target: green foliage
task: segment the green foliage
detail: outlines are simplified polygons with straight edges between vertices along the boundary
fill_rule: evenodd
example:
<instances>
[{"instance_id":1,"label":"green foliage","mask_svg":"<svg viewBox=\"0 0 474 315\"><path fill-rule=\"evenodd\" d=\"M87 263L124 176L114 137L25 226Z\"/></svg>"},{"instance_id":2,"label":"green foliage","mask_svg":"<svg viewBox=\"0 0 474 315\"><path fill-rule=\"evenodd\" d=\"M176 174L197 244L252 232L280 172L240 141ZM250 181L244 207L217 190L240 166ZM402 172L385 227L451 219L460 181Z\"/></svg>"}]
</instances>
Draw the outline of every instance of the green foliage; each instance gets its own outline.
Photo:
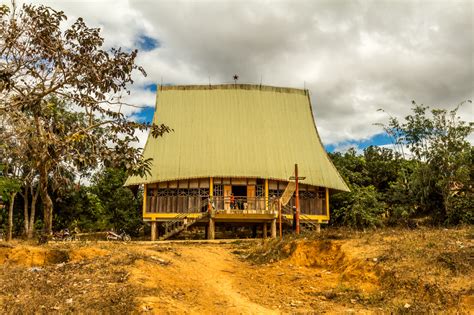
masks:
<instances>
[{"instance_id":1,"label":"green foliage","mask_svg":"<svg viewBox=\"0 0 474 315\"><path fill-rule=\"evenodd\" d=\"M329 155L352 191L348 193L344 192L333 195L330 200L331 204L330 207L333 211L331 218L331 224L350 226L357 229L372 228L382 225L382 215L384 211L383 194L390 181L394 177L393 173L396 173L396 164L398 160L393 157L397 156L388 150L375 147L370 147L365 150L363 155L358 155L355 149L351 148L345 153L334 153ZM391 169L387 173L386 169Z\"/></svg>"},{"instance_id":2,"label":"green foliage","mask_svg":"<svg viewBox=\"0 0 474 315\"><path fill-rule=\"evenodd\" d=\"M93 183L94 185L91 190L93 192L98 196L103 206L109 223L113 226L116 231L123 229L129 233L133 234L137 234L139 229L142 225L141 210L141 200L135 198L132 192L129 188L123 186L127 177L127 173L123 170L119 169L109 169L111 168L105 170L93 179Z\"/></svg>"},{"instance_id":3,"label":"green foliage","mask_svg":"<svg viewBox=\"0 0 474 315\"><path fill-rule=\"evenodd\" d=\"M446 223L450 225L463 224L467 224L471 225L474 224L474 193L466 191L459 195L452 197L451 208L448 214L446 219Z\"/></svg>"},{"instance_id":4,"label":"green foliage","mask_svg":"<svg viewBox=\"0 0 474 315\"><path fill-rule=\"evenodd\" d=\"M21 188L21 182L16 179L8 178L1 176L0 177L0 197L1 195L3 201L6 202L10 202L10 196L14 193L19 192Z\"/></svg>"},{"instance_id":5,"label":"green foliage","mask_svg":"<svg viewBox=\"0 0 474 315\"><path fill-rule=\"evenodd\" d=\"M78 188L65 192L65 196L61 200L56 203L57 211L54 218L54 221L56 229L61 229L68 228L72 229L77 227L82 231L98 231L107 229L107 225L104 222L105 211L104 210L100 200L96 195L90 192L90 187L78 187Z\"/></svg>"},{"instance_id":6,"label":"green foliage","mask_svg":"<svg viewBox=\"0 0 474 315\"><path fill-rule=\"evenodd\" d=\"M400 155L396 152L390 149L377 147L378 146L369 146L364 150L363 155L365 162L366 171L369 183L375 187L380 192L387 192L392 182L396 181L399 175L399 171L400 167L403 162Z\"/></svg>"},{"instance_id":7,"label":"green foliage","mask_svg":"<svg viewBox=\"0 0 474 315\"><path fill-rule=\"evenodd\" d=\"M347 183L350 185L367 186L370 182L370 178L368 175L368 171L366 166L366 162L363 156L358 155L354 148L350 148L347 152L343 154L339 152L334 153L330 154L331 157L338 170Z\"/></svg>"},{"instance_id":8,"label":"green foliage","mask_svg":"<svg viewBox=\"0 0 474 315\"><path fill-rule=\"evenodd\" d=\"M141 209L141 199L135 197L131 190L123 185L127 177L125 169L116 169L108 168L93 176L92 185L88 187L76 187L65 194L57 204L57 211L55 217L55 226L59 229L66 227L72 229L77 227L82 231L102 231L112 229L117 231L124 230L130 234L136 235L142 226Z\"/></svg>"},{"instance_id":9,"label":"green foliage","mask_svg":"<svg viewBox=\"0 0 474 315\"><path fill-rule=\"evenodd\" d=\"M403 191L409 196L410 200L406 205L400 205L412 209L416 209L416 215L429 215L435 223L463 223L465 218L469 217L458 212L468 211L473 208L460 209L458 205L466 203L456 200L455 207L453 196L458 187L469 188L472 194L472 147L467 139L472 131L473 124L464 122L457 116L457 112L462 103L451 111L435 109L428 112L429 107L417 104L413 101L412 113L401 122L395 118L391 118L388 125L384 127L388 134L393 136L395 143L401 147L406 146L412 154L411 158L415 163L415 167L411 171L410 175L405 177L407 187ZM393 192L400 189L401 185L399 183L393 187ZM462 198L468 198L468 193ZM409 170L405 168L401 172Z\"/></svg>"},{"instance_id":10,"label":"green foliage","mask_svg":"<svg viewBox=\"0 0 474 315\"><path fill-rule=\"evenodd\" d=\"M0 164L0 204L9 203L12 196L17 193L21 190L21 181L17 179L15 175L10 173L8 169L2 164Z\"/></svg>"},{"instance_id":11,"label":"green foliage","mask_svg":"<svg viewBox=\"0 0 474 315\"><path fill-rule=\"evenodd\" d=\"M133 122L123 114L122 107L130 105L124 102L123 96L130 93L129 87L133 82L132 76L137 72L147 75L142 67L135 64L138 50L125 51L120 48L104 49L100 29L88 27L81 17L69 24L64 12L41 5L24 4L13 13L9 15L9 7L0 6L0 58L9 62L0 62L0 112L1 122L0 143L8 143L5 150L10 159L16 152L24 166L28 166L39 177L41 200L45 230L49 233L52 229L53 203L49 194L52 181L60 182L63 178L57 171L67 168L81 174L95 170L99 166L125 168L129 174L145 176L150 170L151 159L142 159L142 149L134 145L138 142L135 131L149 129L154 138L172 131L168 126ZM0 158L4 155L2 150Z\"/></svg>"},{"instance_id":12,"label":"green foliage","mask_svg":"<svg viewBox=\"0 0 474 315\"><path fill-rule=\"evenodd\" d=\"M362 186L353 186L350 193L341 193L333 197L338 199L339 205L340 206L333 211L333 220L343 225L357 229L374 228L382 225L382 214L384 211L384 204L378 200L378 193L374 186L360 187Z\"/></svg>"},{"instance_id":13,"label":"green foliage","mask_svg":"<svg viewBox=\"0 0 474 315\"><path fill-rule=\"evenodd\" d=\"M467 139L472 130L473 124L462 121L457 115L458 107L451 111L437 109L429 111L429 107L413 103L412 113L402 121L391 117L387 126L383 126L385 130L394 140L395 151L385 148L367 147L360 156L353 148L344 153L334 153L329 155L351 189L351 193L341 193L334 195L330 202L333 213L330 223L347 225L356 228L375 227L383 222L392 225L409 225L412 219L419 217L426 217L436 224L472 224L474 215L473 188L474 163L473 150Z\"/></svg>"}]
</instances>

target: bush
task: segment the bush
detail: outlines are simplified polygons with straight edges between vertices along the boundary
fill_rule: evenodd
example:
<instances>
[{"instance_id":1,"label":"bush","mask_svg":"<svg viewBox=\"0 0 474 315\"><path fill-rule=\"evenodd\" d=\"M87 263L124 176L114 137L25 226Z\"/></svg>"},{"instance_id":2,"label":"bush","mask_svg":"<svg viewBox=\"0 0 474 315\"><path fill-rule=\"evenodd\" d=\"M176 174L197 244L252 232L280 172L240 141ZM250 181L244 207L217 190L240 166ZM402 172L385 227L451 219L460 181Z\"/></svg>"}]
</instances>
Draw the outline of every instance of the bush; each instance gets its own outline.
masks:
<instances>
[{"instance_id":1,"label":"bush","mask_svg":"<svg viewBox=\"0 0 474 315\"><path fill-rule=\"evenodd\" d=\"M474 193L470 192L464 192L451 198L451 208L447 215L446 224L449 225L466 224L470 225L474 224Z\"/></svg>"},{"instance_id":2,"label":"bush","mask_svg":"<svg viewBox=\"0 0 474 315\"><path fill-rule=\"evenodd\" d=\"M336 204L339 198L340 206L335 209L331 219L333 223L347 226L352 228L359 229L372 228L380 226L383 224L382 217L384 210L384 204L379 201L378 194L374 186L369 186L365 187L353 186L351 192L347 193L341 193L334 196Z\"/></svg>"}]
</instances>

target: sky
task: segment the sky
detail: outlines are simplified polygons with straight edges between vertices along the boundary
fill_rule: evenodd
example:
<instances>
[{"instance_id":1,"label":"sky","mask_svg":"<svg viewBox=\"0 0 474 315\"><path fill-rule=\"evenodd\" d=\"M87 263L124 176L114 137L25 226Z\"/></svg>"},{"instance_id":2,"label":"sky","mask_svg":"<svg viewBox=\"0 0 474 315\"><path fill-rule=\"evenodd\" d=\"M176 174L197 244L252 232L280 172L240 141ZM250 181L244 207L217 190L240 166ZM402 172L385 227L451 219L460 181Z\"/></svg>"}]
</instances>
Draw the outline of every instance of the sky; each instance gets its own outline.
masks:
<instances>
[{"instance_id":1,"label":"sky","mask_svg":"<svg viewBox=\"0 0 474 315\"><path fill-rule=\"evenodd\" d=\"M69 23L82 16L89 27L101 27L101 33L105 39L105 48L120 47L139 50L137 63L145 68L148 76L144 77L137 72L128 102L145 108L127 108L127 113L131 119L151 121L155 102L156 84L219 84L233 82L233 74L239 74L239 83L259 84L309 89L316 122L323 143L328 151L344 151L353 146L360 150L370 145L387 145L391 141L376 124L388 122L388 115L403 117L409 114L412 100L436 108L452 109L462 101L473 98L474 80L474 1L348 1L337 0L325 1L147 1L136 0L130 1L33 1L65 12ZM474 121L474 109L470 103L461 108L460 117L467 121ZM146 133L139 133L142 146L146 140ZM381 107L386 113L377 111Z\"/></svg>"}]
</instances>

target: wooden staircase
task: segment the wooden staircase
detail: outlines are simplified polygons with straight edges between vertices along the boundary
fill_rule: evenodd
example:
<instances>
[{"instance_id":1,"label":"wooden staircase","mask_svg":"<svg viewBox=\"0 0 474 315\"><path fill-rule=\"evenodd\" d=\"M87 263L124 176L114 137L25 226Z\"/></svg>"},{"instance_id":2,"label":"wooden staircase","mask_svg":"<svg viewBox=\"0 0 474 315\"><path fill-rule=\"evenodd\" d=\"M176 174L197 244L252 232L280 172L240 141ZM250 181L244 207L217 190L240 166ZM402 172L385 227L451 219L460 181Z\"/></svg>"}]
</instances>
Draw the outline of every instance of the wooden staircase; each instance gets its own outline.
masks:
<instances>
[{"instance_id":1,"label":"wooden staircase","mask_svg":"<svg viewBox=\"0 0 474 315\"><path fill-rule=\"evenodd\" d=\"M199 221L209 216L208 212L201 212L198 217L189 218L191 213L181 213L176 216L170 221L169 221L162 225L165 229L165 234L160 237L159 236L159 240L165 240L175 235L176 235L190 227Z\"/></svg>"}]
</instances>

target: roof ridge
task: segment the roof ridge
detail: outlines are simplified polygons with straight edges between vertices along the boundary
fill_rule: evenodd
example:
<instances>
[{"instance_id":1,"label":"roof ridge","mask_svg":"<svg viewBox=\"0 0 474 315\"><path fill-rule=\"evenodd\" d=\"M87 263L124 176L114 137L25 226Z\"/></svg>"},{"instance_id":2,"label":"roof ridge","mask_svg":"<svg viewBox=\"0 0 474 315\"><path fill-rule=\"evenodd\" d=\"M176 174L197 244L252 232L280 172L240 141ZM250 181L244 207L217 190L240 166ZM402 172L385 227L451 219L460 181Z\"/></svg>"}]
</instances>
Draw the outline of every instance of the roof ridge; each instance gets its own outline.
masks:
<instances>
[{"instance_id":1,"label":"roof ridge","mask_svg":"<svg viewBox=\"0 0 474 315\"><path fill-rule=\"evenodd\" d=\"M287 87L280 87L263 85L251 84L221 84L211 85L158 85L158 91L181 90L216 90L220 89L227 90L231 89L242 90L256 90L276 92L294 94L308 95L308 90L304 89L300 89Z\"/></svg>"}]
</instances>

